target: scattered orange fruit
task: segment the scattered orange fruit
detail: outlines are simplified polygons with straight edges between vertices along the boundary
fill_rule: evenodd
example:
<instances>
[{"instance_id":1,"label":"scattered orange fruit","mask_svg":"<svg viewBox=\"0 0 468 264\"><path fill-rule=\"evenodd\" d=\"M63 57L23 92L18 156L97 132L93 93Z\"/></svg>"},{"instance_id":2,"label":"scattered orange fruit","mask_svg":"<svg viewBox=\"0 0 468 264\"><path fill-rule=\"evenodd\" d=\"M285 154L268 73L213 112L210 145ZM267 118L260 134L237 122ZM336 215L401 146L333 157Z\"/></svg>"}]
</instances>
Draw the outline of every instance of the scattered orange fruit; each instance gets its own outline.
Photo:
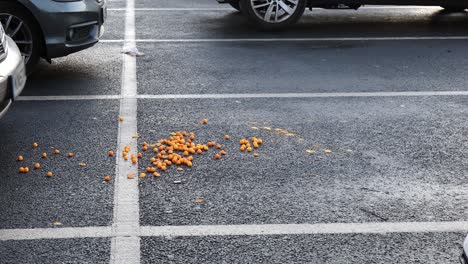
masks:
<instances>
[{"instance_id":1,"label":"scattered orange fruit","mask_svg":"<svg viewBox=\"0 0 468 264\"><path fill-rule=\"evenodd\" d=\"M183 171L183 168L179 168L181 167L177 168L177 171Z\"/></svg>"},{"instance_id":2,"label":"scattered orange fruit","mask_svg":"<svg viewBox=\"0 0 468 264\"><path fill-rule=\"evenodd\" d=\"M208 122L208 120L207 119L203 119L202 122L203 124L207 124Z\"/></svg>"},{"instance_id":3,"label":"scattered orange fruit","mask_svg":"<svg viewBox=\"0 0 468 264\"><path fill-rule=\"evenodd\" d=\"M49 171L47 174L47 177L52 177L53 176L52 172Z\"/></svg>"},{"instance_id":4,"label":"scattered orange fruit","mask_svg":"<svg viewBox=\"0 0 468 264\"><path fill-rule=\"evenodd\" d=\"M142 153L138 153L138 155L137 155L140 160L143 156Z\"/></svg>"},{"instance_id":5,"label":"scattered orange fruit","mask_svg":"<svg viewBox=\"0 0 468 264\"><path fill-rule=\"evenodd\" d=\"M127 176L128 179L132 179L137 175L134 173L129 173Z\"/></svg>"},{"instance_id":6,"label":"scattered orange fruit","mask_svg":"<svg viewBox=\"0 0 468 264\"><path fill-rule=\"evenodd\" d=\"M222 149L222 145L218 144L217 147L217 149Z\"/></svg>"},{"instance_id":7,"label":"scattered orange fruit","mask_svg":"<svg viewBox=\"0 0 468 264\"><path fill-rule=\"evenodd\" d=\"M220 159L220 155L219 154L215 154L214 158L215 156L215 159L219 160L217 159Z\"/></svg>"},{"instance_id":8,"label":"scattered orange fruit","mask_svg":"<svg viewBox=\"0 0 468 264\"><path fill-rule=\"evenodd\" d=\"M230 138L230 136L228 135L226 135L224 136L225 140L229 140Z\"/></svg>"},{"instance_id":9,"label":"scattered orange fruit","mask_svg":"<svg viewBox=\"0 0 468 264\"><path fill-rule=\"evenodd\" d=\"M141 178L145 178L146 176L146 174L144 173L140 173L139 177Z\"/></svg>"},{"instance_id":10,"label":"scattered orange fruit","mask_svg":"<svg viewBox=\"0 0 468 264\"><path fill-rule=\"evenodd\" d=\"M112 151L108 151L108 155L112 157L113 155L114 157L114 151L110 150Z\"/></svg>"},{"instance_id":11,"label":"scattered orange fruit","mask_svg":"<svg viewBox=\"0 0 468 264\"><path fill-rule=\"evenodd\" d=\"M221 150L220 154L222 155L226 155L227 154L225 150Z\"/></svg>"},{"instance_id":12,"label":"scattered orange fruit","mask_svg":"<svg viewBox=\"0 0 468 264\"><path fill-rule=\"evenodd\" d=\"M24 173L28 173L29 172L29 168L27 167L24 168Z\"/></svg>"},{"instance_id":13,"label":"scattered orange fruit","mask_svg":"<svg viewBox=\"0 0 468 264\"><path fill-rule=\"evenodd\" d=\"M54 150L54 154L60 154L60 150L56 149Z\"/></svg>"},{"instance_id":14,"label":"scattered orange fruit","mask_svg":"<svg viewBox=\"0 0 468 264\"><path fill-rule=\"evenodd\" d=\"M148 147L146 145L142 147L143 152L144 151L147 151L148 149Z\"/></svg>"},{"instance_id":15,"label":"scattered orange fruit","mask_svg":"<svg viewBox=\"0 0 468 264\"><path fill-rule=\"evenodd\" d=\"M69 157L73 157L74 155L74 153L70 152L66 155Z\"/></svg>"},{"instance_id":16,"label":"scattered orange fruit","mask_svg":"<svg viewBox=\"0 0 468 264\"><path fill-rule=\"evenodd\" d=\"M38 147L38 143L33 143L33 147L36 148Z\"/></svg>"},{"instance_id":17,"label":"scattered orange fruit","mask_svg":"<svg viewBox=\"0 0 468 264\"><path fill-rule=\"evenodd\" d=\"M19 161L23 161L23 156L18 156L17 160Z\"/></svg>"},{"instance_id":18,"label":"scattered orange fruit","mask_svg":"<svg viewBox=\"0 0 468 264\"><path fill-rule=\"evenodd\" d=\"M119 121L123 122L124 121L124 117L120 116L119 119Z\"/></svg>"},{"instance_id":19,"label":"scattered orange fruit","mask_svg":"<svg viewBox=\"0 0 468 264\"><path fill-rule=\"evenodd\" d=\"M20 167L19 169L19 173L24 173L25 172L25 168L24 167Z\"/></svg>"},{"instance_id":20,"label":"scattered orange fruit","mask_svg":"<svg viewBox=\"0 0 468 264\"><path fill-rule=\"evenodd\" d=\"M247 150L248 152L252 152L252 148L250 147L248 147Z\"/></svg>"},{"instance_id":21,"label":"scattered orange fruit","mask_svg":"<svg viewBox=\"0 0 468 264\"><path fill-rule=\"evenodd\" d=\"M47 158L47 153L42 153L42 158Z\"/></svg>"},{"instance_id":22,"label":"scattered orange fruit","mask_svg":"<svg viewBox=\"0 0 468 264\"><path fill-rule=\"evenodd\" d=\"M259 154L257 153L252 154L255 156L253 157L259 157Z\"/></svg>"},{"instance_id":23,"label":"scattered orange fruit","mask_svg":"<svg viewBox=\"0 0 468 264\"><path fill-rule=\"evenodd\" d=\"M153 173L154 177L160 177L161 175L157 172L155 172Z\"/></svg>"},{"instance_id":24,"label":"scattered orange fruit","mask_svg":"<svg viewBox=\"0 0 468 264\"><path fill-rule=\"evenodd\" d=\"M34 169L38 169L42 166L38 163L35 163L34 165Z\"/></svg>"},{"instance_id":25,"label":"scattered orange fruit","mask_svg":"<svg viewBox=\"0 0 468 264\"><path fill-rule=\"evenodd\" d=\"M105 176L104 179L107 183L108 182L110 181L110 176Z\"/></svg>"},{"instance_id":26,"label":"scattered orange fruit","mask_svg":"<svg viewBox=\"0 0 468 264\"><path fill-rule=\"evenodd\" d=\"M79 166L81 167L85 167L88 165L85 163L79 163Z\"/></svg>"}]
</instances>

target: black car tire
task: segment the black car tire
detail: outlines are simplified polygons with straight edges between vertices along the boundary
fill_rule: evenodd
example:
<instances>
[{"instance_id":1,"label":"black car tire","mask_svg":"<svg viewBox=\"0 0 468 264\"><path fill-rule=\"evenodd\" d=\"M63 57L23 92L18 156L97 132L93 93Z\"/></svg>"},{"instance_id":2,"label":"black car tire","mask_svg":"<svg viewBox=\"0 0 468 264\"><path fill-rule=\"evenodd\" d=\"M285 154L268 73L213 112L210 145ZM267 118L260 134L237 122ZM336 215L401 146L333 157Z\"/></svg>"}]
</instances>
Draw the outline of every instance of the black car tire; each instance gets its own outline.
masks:
<instances>
[{"instance_id":1,"label":"black car tire","mask_svg":"<svg viewBox=\"0 0 468 264\"><path fill-rule=\"evenodd\" d=\"M240 6L239 0L231 0L229 3L233 8L239 11L241 11Z\"/></svg>"},{"instance_id":2,"label":"black car tire","mask_svg":"<svg viewBox=\"0 0 468 264\"><path fill-rule=\"evenodd\" d=\"M291 25L295 23L300 19L303 14L307 4L307 0L297 0L297 6L293 13L288 16L285 20L278 22L270 22L266 21L258 16L252 4L252 0L240 0L240 7L244 14L251 20L262 28L269 30L281 29Z\"/></svg>"},{"instance_id":3,"label":"black car tire","mask_svg":"<svg viewBox=\"0 0 468 264\"><path fill-rule=\"evenodd\" d=\"M442 6L442 8L443 8L448 12L464 12L466 8L467 7L453 6Z\"/></svg>"},{"instance_id":4,"label":"black car tire","mask_svg":"<svg viewBox=\"0 0 468 264\"><path fill-rule=\"evenodd\" d=\"M20 5L16 3L6 2L0 0L0 14L7 14L12 15L18 18L22 21L24 25L28 27L31 34L32 43L31 54L26 64L26 71L28 74L32 72L33 69L38 62L42 54L44 44L43 43L42 31L36 21L29 12L25 8ZM21 44L18 44L18 46L21 51ZM1 21L4 23L6 21Z\"/></svg>"}]
</instances>

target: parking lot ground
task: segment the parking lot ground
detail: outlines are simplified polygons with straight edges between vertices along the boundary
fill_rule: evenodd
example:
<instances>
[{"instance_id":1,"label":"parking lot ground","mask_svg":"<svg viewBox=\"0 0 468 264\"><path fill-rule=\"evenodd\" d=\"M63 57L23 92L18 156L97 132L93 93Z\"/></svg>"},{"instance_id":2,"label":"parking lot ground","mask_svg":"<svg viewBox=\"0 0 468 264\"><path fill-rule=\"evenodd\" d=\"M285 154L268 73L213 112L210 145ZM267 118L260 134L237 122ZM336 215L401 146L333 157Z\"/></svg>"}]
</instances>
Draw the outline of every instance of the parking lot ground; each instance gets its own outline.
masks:
<instances>
[{"instance_id":1,"label":"parking lot ground","mask_svg":"<svg viewBox=\"0 0 468 264\"><path fill-rule=\"evenodd\" d=\"M211 0L112 0L103 41L91 49L56 60L51 66L43 62L29 79L27 88L0 123L0 263L221 263L457 263L467 226L466 118L468 97L465 56L468 37L466 13L443 13L439 8L391 7L369 7L356 11L314 10L289 30L271 32L259 31L238 13ZM110 148L120 153L124 146L153 142L178 130L194 131L197 142L218 141L228 153L219 160L214 159L215 150L196 156L192 168L179 172L172 165L163 176L128 179L127 172L143 172L152 153L146 151L138 166L105 155ZM259 157L239 152L239 138L261 137L265 143L257 150ZM18 174L17 155L23 155L29 167L37 160L42 164L41 170ZM121 54L123 44L139 48L146 55L135 58ZM52 151L52 146L63 151L60 156L38 157L44 151ZM48 179L44 174L51 167L55 175ZM69 151L76 153L72 159L62 155ZM110 183L102 182L105 175L111 175ZM35 140L40 144L37 150L30 146ZM125 122L116 121L123 112ZM205 126L200 123L203 117L209 120ZM222 138L226 133L232 137L229 141Z\"/></svg>"},{"instance_id":2,"label":"parking lot ground","mask_svg":"<svg viewBox=\"0 0 468 264\"><path fill-rule=\"evenodd\" d=\"M72 54L64 58L54 59L50 66L44 60L29 78L22 96L55 96L78 95L119 95L120 91L121 73L122 69L121 56L122 49L120 44L106 43L101 43L90 49L78 53Z\"/></svg>"},{"instance_id":3,"label":"parking lot ground","mask_svg":"<svg viewBox=\"0 0 468 264\"><path fill-rule=\"evenodd\" d=\"M352 41L302 42L264 43L260 42L244 43L139 43L140 50L148 55L138 60L138 86L140 94L204 94L251 93L340 92L420 91L440 91L465 90L468 83L467 76L463 73L468 67L466 61L457 59L468 51L465 40L448 41L444 39L430 41L376 41L372 42Z\"/></svg>"},{"instance_id":4,"label":"parking lot ground","mask_svg":"<svg viewBox=\"0 0 468 264\"><path fill-rule=\"evenodd\" d=\"M117 137L118 102L100 100L102 101L49 101L17 102L3 119L0 124L0 162L2 166L0 193L0 229L21 228L97 226L105 226L111 224L112 218L113 184L104 184L103 180L105 175L115 176L115 158L111 159L107 155L107 151L116 147ZM22 175L18 171L20 166L29 167L30 172ZM35 163L41 163L41 168L37 170L32 169ZM16 161L19 154L25 158L22 162ZM49 178L45 175L49 171L53 172L53 177ZM76 154L71 158L67 157L68 151ZM48 154L48 158L40 158L43 152ZM38 142L39 148L33 148L33 142ZM56 149L61 150L59 155L52 154ZM81 167L79 163L85 163L86 167Z\"/></svg>"},{"instance_id":5,"label":"parking lot ground","mask_svg":"<svg viewBox=\"0 0 468 264\"><path fill-rule=\"evenodd\" d=\"M334 263L371 263L375 264L398 263L456 263L460 247L455 241L463 239L463 234L455 233L436 233L430 234L408 233L397 233L393 234L351 234L329 235L297 235L259 236L228 236L194 237L154 238L142 238L142 263L154 263L159 262L172 263L307 263Z\"/></svg>"},{"instance_id":6,"label":"parking lot ground","mask_svg":"<svg viewBox=\"0 0 468 264\"><path fill-rule=\"evenodd\" d=\"M229 39L246 38L306 38L383 37L448 36L458 36L467 35L468 31L466 25L468 18L463 14L446 14L438 8L434 9L425 8L421 9L401 9L384 8L380 9L370 9L343 11L335 11L319 9L305 14L299 23L283 31L269 32L260 30L250 24L246 18L234 10L149 10L142 10L136 12L136 39L210 39L225 38Z\"/></svg>"},{"instance_id":7,"label":"parking lot ground","mask_svg":"<svg viewBox=\"0 0 468 264\"><path fill-rule=\"evenodd\" d=\"M139 105L139 132L141 141L154 142L176 131L194 131L199 142L217 141L229 154L219 160L214 160L215 150L194 157L193 167L181 173L172 168L160 178L151 177L140 181L140 213L142 225L279 224L295 223L432 221L460 221L467 218L465 201L468 197L466 175L465 131L466 99L444 98L430 98L260 99L223 99L141 101ZM257 151L261 156L255 159L252 153L242 153L239 149L239 139L251 137L263 138L264 144ZM279 133L276 128L284 129L293 134L289 136ZM143 160L140 164L143 170L151 162ZM209 124L203 125L199 122L203 118L208 118ZM229 134L232 140L223 140L224 134ZM194 202L197 197L205 201L201 203ZM308 154L305 150L315 150L315 154ZM184 184L173 184L177 180L182 180Z\"/></svg>"},{"instance_id":8,"label":"parking lot ground","mask_svg":"<svg viewBox=\"0 0 468 264\"><path fill-rule=\"evenodd\" d=\"M83 263L96 264L109 263L110 240L103 238L87 238L85 239L32 240L14 241L0 241L0 262L12 264L37 263L47 263L51 264L60 263Z\"/></svg>"}]
</instances>

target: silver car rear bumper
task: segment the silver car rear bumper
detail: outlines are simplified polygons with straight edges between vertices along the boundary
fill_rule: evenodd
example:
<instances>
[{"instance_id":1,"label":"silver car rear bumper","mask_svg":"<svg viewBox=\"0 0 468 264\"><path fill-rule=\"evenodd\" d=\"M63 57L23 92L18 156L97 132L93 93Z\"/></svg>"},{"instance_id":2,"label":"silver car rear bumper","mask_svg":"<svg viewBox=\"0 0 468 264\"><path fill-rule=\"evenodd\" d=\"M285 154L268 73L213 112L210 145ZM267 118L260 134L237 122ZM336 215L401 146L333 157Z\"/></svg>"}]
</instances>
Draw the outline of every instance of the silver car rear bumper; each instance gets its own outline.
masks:
<instances>
[{"instance_id":1,"label":"silver car rear bumper","mask_svg":"<svg viewBox=\"0 0 468 264\"><path fill-rule=\"evenodd\" d=\"M17 84L14 80L26 78L25 71L24 62L20 52L17 47L11 38L7 37L7 41L8 51L6 56L0 63L0 118L6 113L11 104L14 100L13 84L16 83L15 90L16 96L23 91L24 87L24 83Z\"/></svg>"}]
</instances>

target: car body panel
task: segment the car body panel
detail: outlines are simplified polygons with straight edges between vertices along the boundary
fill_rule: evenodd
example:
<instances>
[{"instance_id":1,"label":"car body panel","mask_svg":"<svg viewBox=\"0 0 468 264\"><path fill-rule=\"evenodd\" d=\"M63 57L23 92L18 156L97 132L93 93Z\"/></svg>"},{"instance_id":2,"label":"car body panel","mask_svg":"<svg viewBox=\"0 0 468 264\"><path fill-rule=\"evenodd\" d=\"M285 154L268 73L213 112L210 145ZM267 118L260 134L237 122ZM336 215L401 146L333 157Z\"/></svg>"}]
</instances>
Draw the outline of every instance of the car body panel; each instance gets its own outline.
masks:
<instances>
[{"instance_id":1,"label":"car body panel","mask_svg":"<svg viewBox=\"0 0 468 264\"><path fill-rule=\"evenodd\" d=\"M19 50L14 41L10 38L6 37L7 54L5 58L0 62L0 118L5 114L8 109L15 98L12 86L16 83L18 83L14 80L22 80L16 87L15 91L16 95L20 94L24 88L25 82L22 81L26 79L25 67L23 59Z\"/></svg>"},{"instance_id":2,"label":"car body panel","mask_svg":"<svg viewBox=\"0 0 468 264\"><path fill-rule=\"evenodd\" d=\"M45 50L44 57L51 58L65 56L69 54L92 46L98 42L102 34L104 20L103 15L106 11L107 5L106 1L99 2L95 0L85 0L70 2L57 2L50 0L46 1L42 0L16 0L21 4L32 14L42 30L42 34L44 38ZM78 43L71 43L67 39L67 31L77 25L88 25L92 26L88 38Z\"/></svg>"}]
</instances>

